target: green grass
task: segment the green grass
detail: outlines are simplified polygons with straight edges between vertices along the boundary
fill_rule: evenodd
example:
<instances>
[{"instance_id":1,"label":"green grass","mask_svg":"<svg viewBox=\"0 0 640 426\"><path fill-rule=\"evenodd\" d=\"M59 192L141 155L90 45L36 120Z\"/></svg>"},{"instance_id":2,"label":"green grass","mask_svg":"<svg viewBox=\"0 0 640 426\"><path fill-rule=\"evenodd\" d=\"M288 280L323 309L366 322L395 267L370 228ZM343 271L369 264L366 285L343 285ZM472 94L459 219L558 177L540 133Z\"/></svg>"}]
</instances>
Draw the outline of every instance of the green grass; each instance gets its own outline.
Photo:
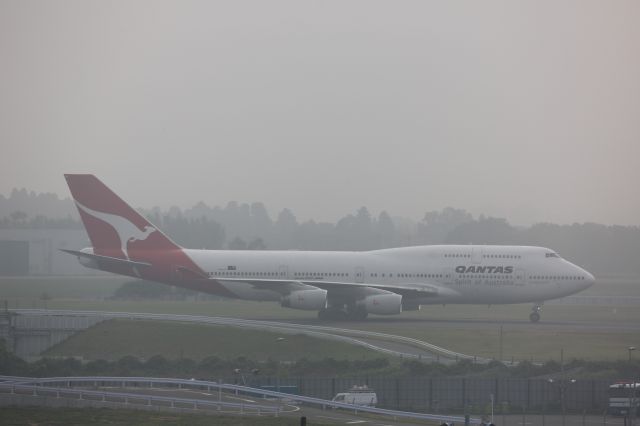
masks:
<instances>
[{"instance_id":1,"label":"green grass","mask_svg":"<svg viewBox=\"0 0 640 426\"><path fill-rule=\"evenodd\" d=\"M499 358L499 329L503 326L503 358L519 360L525 359L543 361L560 358L560 349L564 350L564 359L577 358L591 360L604 360L627 359L627 346L638 346L640 342L640 331L625 329L625 325L640 323L640 309L636 306L611 307L604 306L550 305L542 307L542 323L530 324L527 318L531 308L527 305L474 306L427 306L417 313L410 313L412 318L421 319L420 323L407 327L399 323L367 322L352 324L352 328L397 334L422 340L459 352L490 358ZM597 325L607 323L620 329L598 329ZM567 323L558 326L552 323Z\"/></svg>"},{"instance_id":2,"label":"green grass","mask_svg":"<svg viewBox=\"0 0 640 426\"><path fill-rule=\"evenodd\" d=\"M507 305L488 308L484 306L426 306L419 312L411 312L381 321L349 322L327 323L331 326L375 331L412 337L463 353L492 358L499 356L499 327L503 324L503 358L544 360L559 359L561 347L567 360L574 357L591 360L604 360L623 359L627 356L626 347L640 345L640 333L636 330L600 330L570 325L550 326L544 322L596 323L629 324L640 322L640 310L633 306L615 308L598 306L549 305L543 308L543 323L528 324L529 305ZM105 302L88 307L84 304L69 303L64 309L90 309L144 312L164 312L281 320L292 320L316 323L313 313L285 310L274 304L250 302L227 301L223 302L150 302L139 303ZM224 327L194 326L171 323L146 323L148 336L174 342L167 350L176 354L179 347L203 348L188 350L203 353L209 353L226 338L221 335L215 343L209 336L219 336L211 329ZM310 352L321 358L330 353L335 358L342 356L361 357L365 348L339 349L336 342L314 339L320 343ZM261 336L264 332L232 328L228 335ZM112 334L121 332L123 341L129 341L132 330L125 328L113 328ZM239 347L228 352L232 355L252 353L249 347ZM189 327L196 339L185 341L187 336L179 333ZM270 345L259 344L253 337L246 340L262 347L258 352L266 351ZM124 350L137 347L133 338L130 345L124 345L123 350L115 353L124 354ZM107 352L115 351L118 345L114 343ZM298 350L290 353L309 357Z\"/></svg>"},{"instance_id":3,"label":"green grass","mask_svg":"<svg viewBox=\"0 0 640 426\"><path fill-rule=\"evenodd\" d=\"M338 359L367 359L384 357L383 355L362 347L340 342L315 338L299 334L283 334L224 326L214 326L152 321L118 319L103 322L91 328L76 334L45 352L46 356L80 356L88 360L102 359L115 360L127 355L146 358L157 355L175 359L183 357L198 360L211 356L216 356L223 359L232 359L242 356L252 360L261 361L269 359L288 361L293 361L303 358L317 361L329 356Z\"/></svg>"},{"instance_id":4,"label":"green grass","mask_svg":"<svg viewBox=\"0 0 640 426\"><path fill-rule=\"evenodd\" d=\"M218 316L257 319L289 320L308 319L314 319L318 316L316 311L303 311L283 308L273 302L257 302L234 300L190 301L120 301L110 300L80 301L72 299L60 299L47 302L48 309L75 309L109 311L160 313ZM43 303L39 303L39 307L44 307Z\"/></svg>"},{"instance_id":5,"label":"green grass","mask_svg":"<svg viewBox=\"0 0 640 426\"><path fill-rule=\"evenodd\" d=\"M212 425L221 426L265 426L298 425L300 421L296 418L278 417L256 417L226 416L147 411L99 408L53 408L31 407L1 407L0 412L0 421L1 425L48 426L74 426L97 425L128 426L149 426L153 425L172 426L208 426Z\"/></svg>"},{"instance_id":6,"label":"green grass","mask_svg":"<svg viewBox=\"0 0 640 426\"><path fill-rule=\"evenodd\" d=\"M464 353L487 357L498 357L498 336L500 324L504 324L503 345L503 358L544 360L560 358L560 348L564 348L565 358L575 357L593 360L626 359L628 346L640 346L640 332L623 328L627 325L640 323L640 310L638 306L613 306L599 305L587 306L551 304L543 306L541 324L528 324L531 304L514 305L470 305L424 306L421 311L406 312L401 315L386 318L373 316L370 321L356 322L327 323L331 326L377 331L417 338ZM0 299L8 299L10 307L45 307L45 301L39 298L45 288L53 299L46 302L47 308L203 315L299 322L318 324L316 312L285 309L272 302L252 302L233 300L191 301L147 301L133 302L105 300L126 278L101 277L97 278L50 278L0 279ZM635 280L610 280L600 281L580 295L591 296L625 296L640 297L640 284ZM170 327L164 325L153 335L175 338L169 334ZM598 330L597 325L604 323L621 327L614 330ZM196 346L212 347L204 337ZM551 326L554 322L567 324Z\"/></svg>"},{"instance_id":7,"label":"green grass","mask_svg":"<svg viewBox=\"0 0 640 426\"><path fill-rule=\"evenodd\" d=\"M558 330L547 330L533 325L525 329L504 325L503 330L503 359L543 361L560 359L560 350L564 350L564 359L607 360L626 359L628 355L626 348L640 341L640 336L638 332L610 332ZM439 329L435 327L420 329L414 329L403 334L429 342L454 351L486 358L499 358L499 325L475 329L453 328ZM396 331L393 327L377 327L376 331L389 332Z\"/></svg>"}]
</instances>

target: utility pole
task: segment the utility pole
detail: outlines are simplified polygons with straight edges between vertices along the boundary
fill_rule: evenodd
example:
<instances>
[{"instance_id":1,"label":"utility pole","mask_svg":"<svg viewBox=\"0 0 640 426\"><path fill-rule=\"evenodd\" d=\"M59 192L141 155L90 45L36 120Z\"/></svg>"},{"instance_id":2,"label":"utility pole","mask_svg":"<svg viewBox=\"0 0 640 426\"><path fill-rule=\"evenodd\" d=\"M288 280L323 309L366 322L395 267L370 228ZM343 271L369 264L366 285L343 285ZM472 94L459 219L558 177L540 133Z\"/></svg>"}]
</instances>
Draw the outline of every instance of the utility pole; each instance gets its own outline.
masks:
<instances>
[{"instance_id":1,"label":"utility pole","mask_svg":"<svg viewBox=\"0 0 640 426\"><path fill-rule=\"evenodd\" d=\"M564 359L564 350L565 349L561 348L560 355L561 378L560 387L561 397L562 419L562 425L565 426L566 422L566 418L565 395L565 382Z\"/></svg>"},{"instance_id":2,"label":"utility pole","mask_svg":"<svg viewBox=\"0 0 640 426\"><path fill-rule=\"evenodd\" d=\"M631 397L629 403L630 408L629 411L629 420L630 426L636 426L636 420L638 408L638 404L637 399L638 398L637 391L637 384L635 380L630 386L631 388Z\"/></svg>"},{"instance_id":3,"label":"utility pole","mask_svg":"<svg viewBox=\"0 0 640 426\"><path fill-rule=\"evenodd\" d=\"M503 357L503 325L500 326L499 339L499 356L498 361L502 362L504 358Z\"/></svg>"}]
</instances>

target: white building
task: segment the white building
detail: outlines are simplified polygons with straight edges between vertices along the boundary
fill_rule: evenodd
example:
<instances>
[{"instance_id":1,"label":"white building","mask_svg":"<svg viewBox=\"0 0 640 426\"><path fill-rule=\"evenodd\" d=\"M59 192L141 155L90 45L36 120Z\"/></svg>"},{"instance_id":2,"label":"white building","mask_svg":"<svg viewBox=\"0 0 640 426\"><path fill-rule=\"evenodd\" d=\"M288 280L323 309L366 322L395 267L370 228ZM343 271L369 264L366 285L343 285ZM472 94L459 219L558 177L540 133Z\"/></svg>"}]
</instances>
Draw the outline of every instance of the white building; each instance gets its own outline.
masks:
<instances>
[{"instance_id":1,"label":"white building","mask_svg":"<svg viewBox=\"0 0 640 426\"><path fill-rule=\"evenodd\" d=\"M61 248L78 250L92 245L84 229L0 229L0 240L21 241L29 242L29 275L104 275L104 272L86 268L80 265L76 257L60 251Z\"/></svg>"}]
</instances>

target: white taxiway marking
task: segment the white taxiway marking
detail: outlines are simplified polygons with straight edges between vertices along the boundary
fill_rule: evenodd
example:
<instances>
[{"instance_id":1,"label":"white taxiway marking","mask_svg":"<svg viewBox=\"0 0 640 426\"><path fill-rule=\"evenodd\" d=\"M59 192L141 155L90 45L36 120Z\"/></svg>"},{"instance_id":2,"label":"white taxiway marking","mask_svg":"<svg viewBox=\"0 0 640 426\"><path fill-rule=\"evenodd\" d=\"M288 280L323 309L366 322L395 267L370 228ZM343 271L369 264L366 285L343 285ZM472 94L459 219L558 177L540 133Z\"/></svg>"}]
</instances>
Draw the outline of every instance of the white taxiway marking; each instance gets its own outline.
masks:
<instances>
[{"instance_id":1,"label":"white taxiway marking","mask_svg":"<svg viewBox=\"0 0 640 426\"><path fill-rule=\"evenodd\" d=\"M292 407L294 409L292 410L287 410L287 412L295 412L300 410L301 408L298 406L290 405L288 404L284 406L288 407Z\"/></svg>"},{"instance_id":2,"label":"white taxiway marking","mask_svg":"<svg viewBox=\"0 0 640 426\"><path fill-rule=\"evenodd\" d=\"M329 419L332 420L343 421L347 420L344 418L340 418L328 416L316 416L314 417L321 418ZM351 421L346 421L345 424L356 424L367 423L370 421L362 420L353 420Z\"/></svg>"},{"instance_id":3,"label":"white taxiway marking","mask_svg":"<svg viewBox=\"0 0 640 426\"><path fill-rule=\"evenodd\" d=\"M328 416L315 416L319 418L323 418L333 420L344 420L344 418L339 418Z\"/></svg>"},{"instance_id":4,"label":"white taxiway marking","mask_svg":"<svg viewBox=\"0 0 640 426\"><path fill-rule=\"evenodd\" d=\"M199 392L194 390L184 389L180 389L180 391L187 393L192 393L200 395L210 396L214 396L215 395L210 393L204 392ZM240 400L246 402L252 403L256 403L256 401L246 398L242 398L225 394L224 397L226 398ZM160 391L164 391L168 392L171 391L175 391L175 389L169 389L155 388L152 390Z\"/></svg>"},{"instance_id":5,"label":"white taxiway marking","mask_svg":"<svg viewBox=\"0 0 640 426\"><path fill-rule=\"evenodd\" d=\"M240 400L246 402L255 403L255 401L250 399L242 398L234 396L231 396L227 395L226 397L230 399L235 399Z\"/></svg>"}]
</instances>

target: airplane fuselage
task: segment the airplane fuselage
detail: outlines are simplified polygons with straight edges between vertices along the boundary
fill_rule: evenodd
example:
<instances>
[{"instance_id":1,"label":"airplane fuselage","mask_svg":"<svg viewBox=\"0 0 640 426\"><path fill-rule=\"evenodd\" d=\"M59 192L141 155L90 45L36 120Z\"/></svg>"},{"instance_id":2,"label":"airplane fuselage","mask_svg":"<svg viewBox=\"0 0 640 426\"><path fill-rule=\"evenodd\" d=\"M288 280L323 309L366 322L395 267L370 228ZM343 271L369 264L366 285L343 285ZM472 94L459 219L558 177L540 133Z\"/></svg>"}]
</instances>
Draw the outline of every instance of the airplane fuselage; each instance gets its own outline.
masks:
<instances>
[{"instance_id":1,"label":"airplane fuselage","mask_svg":"<svg viewBox=\"0 0 640 426\"><path fill-rule=\"evenodd\" d=\"M397 248L360 252L332 251L289 251L185 250L186 254L212 279L222 282L223 286L238 298L252 300L280 300L280 294L264 289L257 289L249 283L242 285L241 279L290 280L305 282L335 282L376 284L391 287L400 284L418 285L431 284L452 290L446 294L413 298L413 302L420 304L460 303L465 304L491 304L540 302L565 296L581 291L593 283L593 276L583 269L559 257L551 250L539 247L517 246L436 245ZM234 280L225 284L225 278Z\"/></svg>"}]
</instances>

